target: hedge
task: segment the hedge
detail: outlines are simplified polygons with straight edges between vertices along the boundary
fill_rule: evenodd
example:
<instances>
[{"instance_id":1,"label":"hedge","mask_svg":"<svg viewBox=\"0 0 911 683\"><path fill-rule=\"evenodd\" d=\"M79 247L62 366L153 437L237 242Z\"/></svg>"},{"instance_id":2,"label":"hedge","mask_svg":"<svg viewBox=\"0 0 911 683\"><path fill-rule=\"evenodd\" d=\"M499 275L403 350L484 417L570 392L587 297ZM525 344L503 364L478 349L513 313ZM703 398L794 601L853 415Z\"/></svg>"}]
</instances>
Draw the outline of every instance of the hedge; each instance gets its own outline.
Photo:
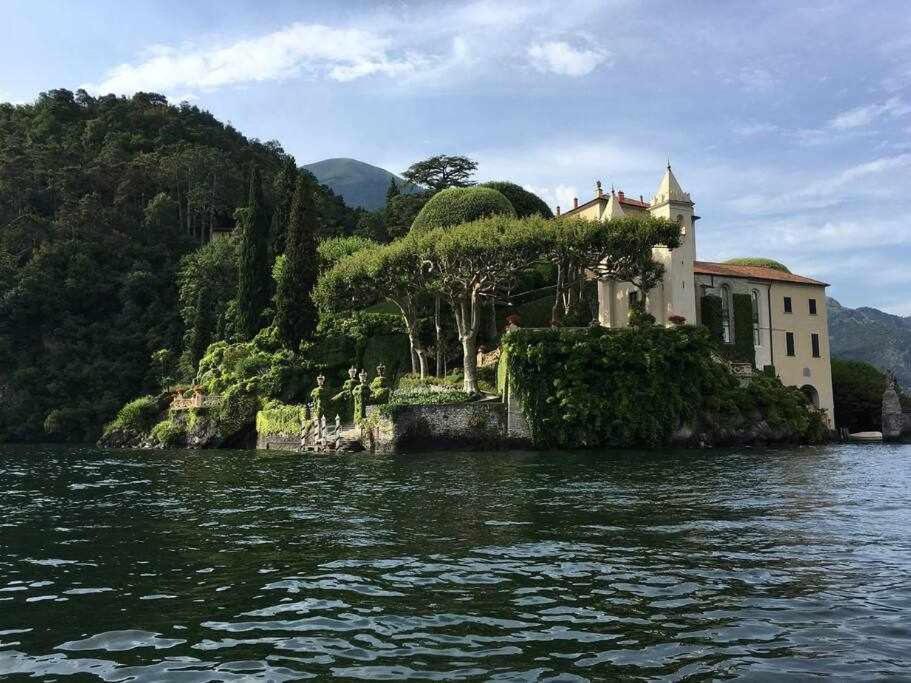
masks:
<instances>
[{"instance_id":1,"label":"hedge","mask_svg":"<svg viewBox=\"0 0 911 683\"><path fill-rule=\"evenodd\" d=\"M423 232L435 228L444 228L495 215L504 215L515 216L516 212L509 200L501 193L489 187L472 186L463 188L455 187L440 191L429 200L415 218L410 230Z\"/></svg>"}]
</instances>

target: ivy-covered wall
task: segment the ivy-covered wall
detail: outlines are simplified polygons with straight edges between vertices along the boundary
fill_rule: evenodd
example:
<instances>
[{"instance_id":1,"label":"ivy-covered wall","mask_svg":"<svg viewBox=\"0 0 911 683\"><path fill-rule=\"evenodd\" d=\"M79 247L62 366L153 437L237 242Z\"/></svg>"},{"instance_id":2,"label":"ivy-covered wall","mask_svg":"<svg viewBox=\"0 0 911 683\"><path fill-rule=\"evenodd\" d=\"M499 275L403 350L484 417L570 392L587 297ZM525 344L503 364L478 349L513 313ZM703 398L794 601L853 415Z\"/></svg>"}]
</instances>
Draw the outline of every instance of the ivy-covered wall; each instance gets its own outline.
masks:
<instances>
[{"instance_id":1,"label":"ivy-covered wall","mask_svg":"<svg viewBox=\"0 0 911 683\"><path fill-rule=\"evenodd\" d=\"M755 351L753 335L752 301L750 295L735 293L732 297L732 343L723 342L723 308L721 298L716 295L708 294L702 297L701 306L702 324L709 330L711 338L715 340L722 356L732 361L748 362L755 366Z\"/></svg>"},{"instance_id":2,"label":"ivy-covered wall","mask_svg":"<svg viewBox=\"0 0 911 683\"><path fill-rule=\"evenodd\" d=\"M535 444L541 447L653 447L668 444L683 426L706 434L749 429L761 423L775 431L778 439L814 441L826 435L821 419L808 411L803 395L797 389L783 386L776 377L758 376L748 385L743 387L724 365L712 359L717 347L708 330L690 326L667 329L655 326L650 328L609 330L598 327L582 330L516 330L504 336L510 387L520 401Z\"/></svg>"}]
</instances>

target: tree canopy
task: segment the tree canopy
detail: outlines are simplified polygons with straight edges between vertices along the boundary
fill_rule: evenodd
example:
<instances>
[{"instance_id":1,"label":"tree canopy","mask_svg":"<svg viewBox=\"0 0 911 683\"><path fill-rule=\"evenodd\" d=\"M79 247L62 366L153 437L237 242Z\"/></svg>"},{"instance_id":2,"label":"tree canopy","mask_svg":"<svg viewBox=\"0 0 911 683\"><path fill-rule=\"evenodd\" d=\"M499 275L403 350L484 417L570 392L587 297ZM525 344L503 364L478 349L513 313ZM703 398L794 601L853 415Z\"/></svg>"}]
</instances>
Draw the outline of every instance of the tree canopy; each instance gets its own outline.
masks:
<instances>
[{"instance_id":1,"label":"tree canopy","mask_svg":"<svg viewBox=\"0 0 911 683\"><path fill-rule=\"evenodd\" d=\"M491 188L478 187L457 188L453 187L439 192L429 199L417 215L411 227L412 231L425 231L435 228L445 228L490 216L499 215L515 216L516 212L509 200L501 193Z\"/></svg>"},{"instance_id":2,"label":"tree canopy","mask_svg":"<svg viewBox=\"0 0 911 683\"><path fill-rule=\"evenodd\" d=\"M481 187L487 187L498 191L506 197L512 205L518 217L522 218L534 215L539 215L545 218L553 218L553 213L549 206L537 195L512 182L504 181L489 181L481 184Z\"/></svg>"},{"instance_id":3,"label":"tree canopy","mask_svg":"<svg viewBox=\"0 0 911 683\"><path fill-rule=\"evenodd\" d=\"M414 163L401 174L405 179L417 185L428 188L433 191L439 191L451 187L465 187L475 184L471 179L477 168L478 163L464 156L452 155L437 155Z\"/></svg>"}]
</instances>

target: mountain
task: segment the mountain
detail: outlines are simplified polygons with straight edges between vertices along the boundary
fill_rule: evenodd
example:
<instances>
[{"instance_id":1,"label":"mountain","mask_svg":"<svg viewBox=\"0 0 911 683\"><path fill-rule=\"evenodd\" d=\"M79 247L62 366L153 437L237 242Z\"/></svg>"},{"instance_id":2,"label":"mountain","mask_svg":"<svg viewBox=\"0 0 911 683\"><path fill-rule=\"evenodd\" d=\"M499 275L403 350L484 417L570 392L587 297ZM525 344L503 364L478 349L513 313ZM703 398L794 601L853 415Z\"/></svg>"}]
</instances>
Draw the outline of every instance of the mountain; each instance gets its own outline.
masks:
<instances>
[{"instance_id":1,"label":"mountain","mask_svg":"<svg viewBox=\"0 0 911 683\"><path fill-rule=\"evenodd\" d=\"M832 355L839 358L864 361L884 370L894 370L900 385L911 388L911 317L901 317L867 307L852 309L841 306L835 299L828 299L828 307L830 342Z\"/></svg>"},{"instance_id":2,"label":"mountain","mask_svg":"<svg viewBox=\"0 0 911 683\"><path fill-rule=\"evenodd\" d=\"M352 158L331 158L302 166L308 170L323 184L331 188L335 194L340 195L347 205L372 210L383 208L386 202L386 195L391 179L395 178L402 192L409 193L419 190L416 186L382 168Z\"/></svg>"}]
</instances>

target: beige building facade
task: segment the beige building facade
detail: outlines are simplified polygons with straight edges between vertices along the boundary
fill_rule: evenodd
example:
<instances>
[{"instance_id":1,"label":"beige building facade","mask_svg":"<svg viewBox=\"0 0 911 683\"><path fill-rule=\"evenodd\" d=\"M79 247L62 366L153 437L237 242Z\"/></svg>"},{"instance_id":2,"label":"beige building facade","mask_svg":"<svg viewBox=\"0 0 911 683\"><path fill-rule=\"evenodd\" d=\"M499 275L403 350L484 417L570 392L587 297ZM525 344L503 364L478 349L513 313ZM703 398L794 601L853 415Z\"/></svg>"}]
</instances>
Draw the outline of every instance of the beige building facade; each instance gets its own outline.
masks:
<instances>
[{"instance_id":1,"label":"beige building facade","mask_svg":"<svg viewBox=\"0 0 911 683\"><path fill-rule=\"evenodd\" d=\"M668 324L671 316L681 316L691 323L701 324L701 299L707 295L718 296L722 301L723 335L729 343L735 335L733 296L738 293L749 296L753 305L752 328L756 365L760 369L771 365L783 383L801 388L815 406L825 411L830 427L835 428L826 300L826 283L770 267L696 261L696 216L691 196L681 188L669 165L651 201L629 198L622 192L604 192L598 182L595 197L581 206L576 200L572 209L564 214L599 220L646 213L676 221L681 227L681 245L673 250L662 247L654 249L654 257L666 266L663 282L646 296L646 308L661 324ZM600 324L609 327L626 326L631 303L642 294L631 284L603 280L598 283Z\"/></svg>"}]
</instances>

